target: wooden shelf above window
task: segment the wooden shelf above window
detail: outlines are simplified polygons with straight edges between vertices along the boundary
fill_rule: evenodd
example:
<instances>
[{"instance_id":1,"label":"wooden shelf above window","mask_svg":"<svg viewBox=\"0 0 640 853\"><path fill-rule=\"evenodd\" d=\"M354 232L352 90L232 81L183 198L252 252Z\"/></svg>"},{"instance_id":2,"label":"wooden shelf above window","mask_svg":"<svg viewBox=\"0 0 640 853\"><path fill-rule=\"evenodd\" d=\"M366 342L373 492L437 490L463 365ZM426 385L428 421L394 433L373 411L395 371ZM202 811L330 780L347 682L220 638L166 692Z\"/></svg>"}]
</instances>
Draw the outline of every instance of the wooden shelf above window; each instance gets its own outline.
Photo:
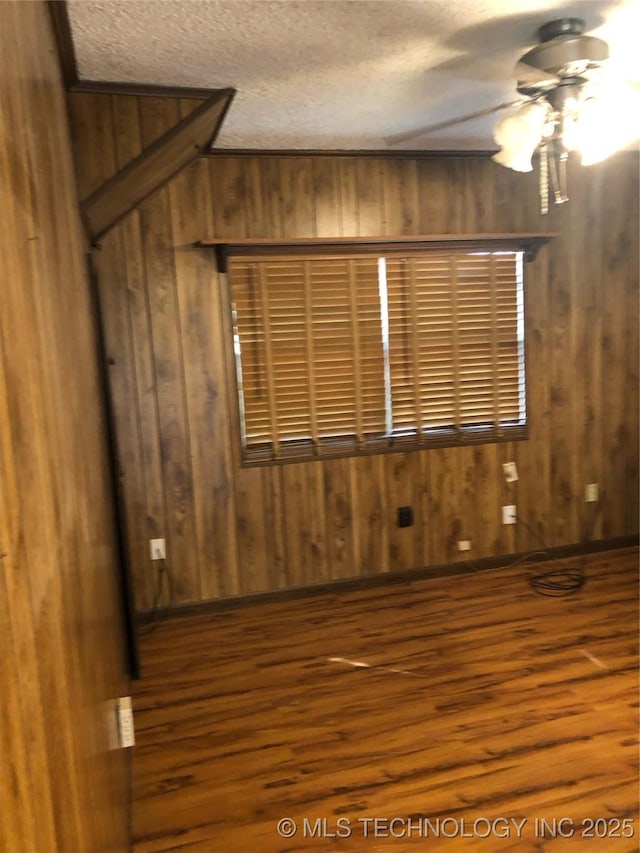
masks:
<instances>
[{"instance_id":1,"label":"wooden shelf above window","mask_svg":"<svg viewBox=\"0 0 640 853\"><path fill-rule=\"evenodd\" d=\"M540 248L558 235L550 233L508 233L504 234L460 234L389 236L367 236L275 239L271 238L205 239L198 242L196 246L213 248L216 252L219 273L227 271L227 258L234 256L271 256L294 255L367 254L371 253L392 254L429 249L450 250L454 248L467 251L512 249L516 251L523 251L526 261L534 260Z\"/></svg>"}]
</instances>

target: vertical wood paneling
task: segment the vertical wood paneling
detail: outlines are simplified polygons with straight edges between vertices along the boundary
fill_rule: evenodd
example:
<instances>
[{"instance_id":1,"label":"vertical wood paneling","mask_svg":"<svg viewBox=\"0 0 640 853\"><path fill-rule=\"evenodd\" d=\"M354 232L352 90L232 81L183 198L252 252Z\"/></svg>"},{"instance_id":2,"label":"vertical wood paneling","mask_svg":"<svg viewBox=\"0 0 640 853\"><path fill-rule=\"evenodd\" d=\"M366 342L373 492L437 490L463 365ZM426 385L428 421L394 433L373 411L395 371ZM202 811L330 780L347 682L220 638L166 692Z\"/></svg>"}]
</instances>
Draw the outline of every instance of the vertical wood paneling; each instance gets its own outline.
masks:
<instances>
[{"instance_id":1,"label":"vertical wood paneling","mask_svg":"<svg viewBox=\"0 0 640 853\"><path fill-rule=\"evenodd\" d=\"M550 279L551 251L539 254L536 264L525 265L525 286L524 301L526 328L525 353L527 376L527 416L529 424L529 438L526 442L505 445L502 461L517 461L519 480L511 485L503 481L501 504L506 505L516 504L518 517L522 520L515 528L503 528L503 540L508 537L515 539L517 551L537 550L550 543L552 506L551 404L550 400L551 388L550 384L552 328L550 320L550 293L553 285ZM552 207L548 216L541 216L537 173L521 174L502 169L498 170L495 195L500 228L516 228L523 231L561 231L566 218L563 210ZM536 481L535 489L522 486ZM516 197L519 204L512 203Z\"/></svg>"},{"instance_id":2,"label":"vertical wood paneling","mask_svg":"<svg viewBox=\"0 0 640 853\"><path fill-rule=\"evenodd\" d=\"M117 163L113 154L114 125L111 98L96 99L93 95L78 94L69 100L69 116L74 131L75 169L80 200L88 197L117 171ZM86 151L93 151L93 156L78 156ZM100 156L95 156L98 151ZM137 111L137 101L135 105Z\"/></svg>"},{"instance_id":3,"label":"vertical wood paneling","mask_svg":"<svg viewBox=\"0 0 640 853\"><path fill-rule=\"evenodd\" d=\"M234 468L229 470L231 497L228 506L234 515L225 520L235 528L234 550L237 562L233 563L232 584L228 584L227 594L246 593L269 586L268 556L265 546L267 539L267 524L273 525L270 531L276 531L279 525L276 505L269 503L271 512L267 512L264 500L265 474L262 469L240 469L236 460ZM252 196L256 201L256 209L261 209L264 197L259 174L247 175L246 164L236 161L228 163L225 158L224 164L230 166L220 171L220 163L213 161L210 165L211 199L213 207L212 220L216 233L231 235L235 226L246 236L248 232L251 207L244 205L244 196L247 191L247 176L253 185ZM229 407L226 430L224 422L220 423L220 446L212 445L217 456L224 452L224 432L228 433L230 459L239 460L239 444L236 388L233 362L229 307L226 303L226 291L220 282L217 310L219 315L218 327L208 351L218 372L226 370L227 403ZM220 568L223 577L230 574L229 569L224 564ZM228 423L237 424L229 435Z\"/></svg>"},{"instance_id":4,"label":"vertical wood paneling","mask_svg":"<svg viewBox=\"0 0 640 853\"><path fill-rule=\"evenodd\" d=\"M340 209L335 226L343 236L358 235L369 233L365 224L359 189L357 169L353 160L346 160L340 159L337 165L339 188ZM322 218L322 213L318 212L315 216L317 220Z\"/></svg>"},{"instance_id":5,"label":"vertical wood paneling","mask_svg":"<svg viewBox=\"0 0 640 853\"><path fill-rule=\"evenodd\" d=\"M468 556L457 551L457 541L464 538L471 538L472 544L476 541L478 532L477 503L478 492L475 480L477 474L474 447L460 447L454 449L454 453L449 455L449 464L453 464L454 479L453 483L454 495L447 514L449 535L447 541L447 555L446 562L451 562ZM462 535L463 530L467 530L467 536Z\"/></svg>"},{"instance_id":6,"label":"vertical wood paneling","mask_svg":"<svg viewBox=\"0 0 640 853\"><path fill-rule=\"evenodd\" d=\"M443 161L442 166L444 174L446 196L444 229L442 233L461 233L463 229L463 223L465 219L466 201L465 194L465 178L469 173L469 164L459 158Z\"/></svg>"},{"instance_id":7,"label":"vertical wood paneling","mask_svg":"<svg viewBox=\"0 0 640 853\"><path fill-rule=\"evenodd\" d=\"M571 294L572 259L564 241L554 241L549 250L549 312L546 321L551 327L550 343L552 352L557 353L557 357L550 360L551 440L550 444L551 464L551 486L554 503L554 511L547 533L548 544L554 545L570 540L570 523L572 507L572 479L571 465L572 461L573 411L571 394L573 369L571 343L572 313Z\"/></svg>"},{"instance_id":8,"label":"vertical wood paneling","mask_svg":"<svg viewBox=\"0 0 640 853\"><path fill-rule=\"evenodd\" d=\"M108 273L110 253L105 252L106 268L99 277L102 301L118 298L111 290L121 290L120 299L126 301L129 327L129 354L121 353L120 359L113 358L122 371L129 364L137 389L136 400L125 399L120 415L127 427L118 432L129 432L132 439L137 425L138 449L142 463L142 473L135 484L139 488L138 501L145 510L137 525L130 525L135 548L134 563L139 579L144 585L148 608L170 603L170 588L162 572L164 566L149 561L149 539L166 537L167 523L167 508L162 463L153 347L148 344L151 340L151 316L148 293L140 213L136 210L112 231L121 241L125 271L116 288ZM118 168L124 168L143 148L140 125L140 104L137 98L125 96L111 96L115 125L115 141ZM111 387L114 392L116 383L112 380ZM102 253L97 253L97 258L102 260Z\"/></svg>"},{"instance_id":9,"label":"vertical wood paneling","mask_svg":"<svg viewBox=\"0 0 640 853\"><path fill-rule=\"evenodd\" d=\"M415 492L417 513L420 520L420 527L417 542L416 558L418 565L423 566L433 565L435 561L432 556L433 546L430 526L432 522L431 469L433 454L422 452L418 454L415 475L417 480Z\"/></svg>"},{"instance_id":10,"label":"vertical wood paneling","mask_svg":"<svg viewBox=\"0 0 640 853\"><path fill-rule=\"evenodd\" d=\"M357 221L358 235L375 234L376 230L380 234L388 233L387 228L384 204L383 164L375 159L353 160L353 169L355 173L355 186L356 196L350 200L357 206L357 212L353 217L354 225ZM343 185L347 182L343 180Z\"/></svg>"},{"instance_id":11,"label":"vertical wood paneling","mask_svg":"<svg viewBox=\"0 0 640 853\"><path fill-rule=\"evenodd\" d=\"M295 586L305 585L313 582L314 578L328 579L326 546L325 501L322 467L319 462L285 465L282 472L286 552L290 576Z\"/></svg>"},{"instance_id":12,"label":"vertical wood paneling","mask_svg":"<svg viewBox=\"0 0 640 853\"><path fill-rule=\"evenodd\" d=\"M13 439L7 426L11 422L5 374L5 355L0 351L0 421L2 425L0 467L0 535L4 550L8 543L18 543L14 553L4 553L2 561L0 618L4 651L0 670L3 698L0 708L3 751L11 767L15 802L2 801L9 820L2 827L4 844L9 849L45 849L55 837L51 784L51 771L46 748L43 688L38 679L37 617L30 607L30 583L26 573L19 569L25 559L24 546L21 546L20 514L21 500L17 482L19 476L24 476L24 469L18 475L14 458ZM28 681L20 677L27 672L33 675ZM23 713L24 705L32 709L28 715ZM37 756L37 767L34 767L33 755ZM23 748L28 742L30 749Z\"/></svg>"},{"instance_id":13,"label":"vertical wood paneling","mask_svg":"<svg viewBox=\"0 0 640 853\"><path fill-rule=\"evenodd\" d=\"M417 483L416 471L412 454L400 453L384 455L385 480L382 491L385 510L385 516L389 532L389 571L415 567L422 561L415 555L420 549L421 537L417 535L423 531L424 520L419 513L420 508L415 495L415 487ZM414 507L414 527L399 528L397 524L397 509L406 506Z\"/></svg>"},{"instance_id":14,"label":"vertical wood paneling","mask_svg":"<svg viewBox=\"0 0 640 853\"><path fill-rule=\"evenodd\" d=\"M576 521L579 526L578 535L580 539L597 538L601 533L601 503L583 505L586 483L600 483L600 455L589 452L591 448L602 446L602 421L596 410L602 379L602 349L592 343L602 339L602 257L603 235L598 222L603 200L602 193L602 172L595 172L590 183L582 182L576 183L575 206L569 209L572 233L577 243L583 247L583 251L575 257L575 274L573 280L573 304L580 304L582 308L579 322L575 324L575 363L581 367L575 371L572 399L575 425L574 442L576 464L574 485Z\"/></svg>"},{"instance_id":15,"label":"vertical wood paneling","mask_svg":"<svg viewBox=\"0 0 640 853\"><path fill-rule=\"evenodd\" d=\"M353 574L355 562L354 545L353 504L351 473L348 459L326 460L323 465L325 501L327 574L333 578L346 578Z\"/></svg>"},{"instance_id":16,"label":"vertical wood paneling","mask_svg":"<svg viewBox=\"0 0 640 853\"><path fill-rule=\"evenodd\" d=\"M275 159L260 159L261 186L264 216L263 229L263 234L274 235L281 237L286 235L284 224L285 209L281 202L280 191L281 184L280 173L280 167L282 160ZM218 195L218 183L214 178L213 187L214 197ZM236 226L230 222L230 230L224 233L233 234ZM239 217L239 226L242 222L242 217Z\"/></svg>"},{"instance_id":17,"label":"vertical wood paneling","mask_svg":"<svg viewBox=\"0 0 640 853\"><path fill-rule=\"evenodd\" d=\"M508 502L502 498L502 461L514 461L503 457L508 452L509 444L479 446L473 449L473 485L471 489L471 495L474 500L474 528L473 536L464 536L460 538L472 538L472 554L461 554L465 558L479 554L508 552L504 542L502 541L504 530L499 513L495 512L495 507L505 504L517 504L516 495L510 496ZM479 501L477 495L483 496Z\"/></svg>"},{"instance_id":18,"label":"vertical wood paneling","mask_svg":"<svg viewBox=\"0 0 640 853\"><path fill-rule=\"evenodd\" d=\"M259 161L247 159L242 160L244 192L241 202L243 209L246 234L249 237L259 237L263 236L265 218L264 213L264 201L262 193L260 166Z\"/></svg>"},{"instance_id":19,"label":"vertical wood paneling","mask_svg":"<svg viewBox=\"0 0 640 853\"><path fill-rule=\"evenodd\" d=\"M636 168L627 154L592 169L572 168L569 205L540 217L536 174L516 175L485 159L422 160L362 158L217 157L175 179L156 208L154 231L162 234L162 241L145 240L145 268L167 270L167 288L176 286L178 319L160 335L154 315L146 348L154 354L154 366L171 372L172 397L185 396L186 415L177 432L172 453L188 453L192 461L193 505L197 529L182 580L203 598L286 587L338 578L451 562L636 531L637 515L631 516L629 490L637 475L637 417L623 401L633 399L637 369L627 363L637 349L636 305L637 265L631 219L613 209L617 192L628 210L637 194ZM561 235L525 268L526 284L529 438L522 442L247 469L239 467L236 397L229 315L222 279L217 287L212 255L186 247L201 237L263 237L526 231L556 231ZM400 505L413 505L416 524L399 530L395 513ZM504 527L501 522L501 506L514 502L523 524ZM584 483L601 483L602 502L595 507L584 503ZM501 464L515 460L521 477L516 484L505 484ZM457 552L458 539L471 539L471 552Z\"/></svg>"},{"instance_id":20,"label":"vertical wood paneling","mask_svg":"<svg viewBox=\"0 0 640 853\"><path fill-rule=\"evenodd\" d=\"M462 188L460 195L463 201L459 224L462 233L484 232L489 234L495 227L495 182L491 179L496 166L489 160L476 161L467 159L459 161L459 168L461 176Z\"/></svg>"},{"instance_id":21,"label":"vertical wood paneling","mask_svg":"<svg viewBox=\"0 0 640 853\"><path fill-rule=\"evenodd\" d=\"M382 182L382 193L384 217L384 230L381 234L397 235L414 234L419 232L419 224L418 185L416 179L416 161L400 159L382 161L380 170Z\"/></svg>"},{"instance_id":22,"label":"vertical wood paneling","mask_svg":"<svg viewBox=\"0 0 640 853\"><path fill-rule=\"evenodd\" d=\"M418 190L419 218L419 232L426 234L436 234L453 233L449 220L449 211L451 207L451 195L446 173L444 161L438 160L434 161L422 160L416 163Z\"/></svg>"},{"instance_id":23,"label":"vertical wood paneling","mask_svg":"<svg viewBox=\"0 0 640 853\"><path fill-rule=\"evenodd\" d=\"M383 456L373 456L368 459L355 458L350 460L354 514L354 575L378 574L389 571L389 527L396 519L388 517L390 513L386 491L385 460Z\"/></svg>"},{"instance_id":24,"label":"vertical wood paneling","mask_svg":"<svg viewBox=\"0 0 640 853\"><path fill-rule=\"evenodd\" d=\"M341 213L342 206L340 176L340 160L324 158L314 158L309 161L311 173L310 177L315 213L314 217L316 236L320 237L344 235ZM356 233L352 229L351 233Z\"/></svg>"},{"instance_id":25,"label":"vertical wood paneling","mask_svg":"<svg viewBox=\"0 0 640 853\"><path fill-rule=\"evenodd\" d=\"M347 578L353 575L356 564L356 533L354 524L352 471L348 458L323 461L322 468L324 499L326 574L327 578ZM317 237L355 234L358 230L356 214L357 202L354 171L351 161L328 158L315 158L310 161L315 228Z\"/></svg>"},{"instance_id":26,"label":"vertical wood paneling","mask_svg":"<svg viewBox=\"0 0 640 853\"><path fill-rule=\"evenodd\" d=\"M265 475L263 469L238 469L234 476L234 488L236 515L238 559L238 591L244 593L266 588L269 572L267 566L268 557L265 546L267 539L267 514L265 510L263 498L263 487ZM296 573L301 570L298 562Z\"/></svg>"},{"instance_id":27,"label":"vertical wood paneling","mask_svg":"<svg viewBox=\"0 0 640 853\"><path fill-rule=\"evenodd\" d=\"M446 451L438 448L429 453L429 485L428 508L425 536L429 544L430 564L443 564L449 562L453 555L450 542L463 538L468 538L466 524L457 529L457 516L455 512L455 504L457 489L455 481L455 468L451 463L450 454Z\"/></svg>"},{"instance_id":28,"label":"vertical wood paneling","mask_svg":"<svg viewBox=\"0 0 640 853\"><path fill-rule=\"evenodd\" d=\"M312 179L311 172L311 161L307 158L284 158L279 161L279 197L282 207L282 222L284 234L295 237L315 237L314 205L311 196Z\"/></svg>"},{"instance_id":29,"label":"vertical wood paneling","mask_svg":"<svg viewBox=\"0 0 640 853\"><path fill-rule=\"evenodd\" d=\"M522 488L518 489L518 504L523 510L530 529L523 527L519 532L519 541L522 549L537 548L550 534L550 521L554 505L553 501L551 439L552 411L551 386L548 380L551 360L551 331L549 319L550 256L546 253L530 272L528 291L525 295L525 308L527 320L526 351L527 378L527 414L529 425L529 439L525 445L516 447L520 478L524 484L536 481L536 489Z\"/></svg>"},{"instance_id":30,"label":"vertical wood paneling","mask_svg":"<svg viewBox=\"0 0 640 853\"><path fill-rule=\"evenodd\" d=\"M241 237L248 236L247 220L248 208L244 203L247 195L245 163L241 160L226 159L220 162L212 161L212 192L215 197L216 232L224 236L235 234Z\"/></svg>"},{"instance_id":31,"label":"vertical wood paneling","mask_svg":"<svg viewBox=\"0 0 640 853\"><path fill-rule=\"evenodd\" d=\"M266 563L266 570L269 589L283 589L293 585L286 553L286 539L285 532L283 470L279 468L272 472L272 476L264 476L262 481L263 491L263 506L265 521L265 530L264 551L267 556Z\"/></svg>"},{"instance_id":32,"label":"vertical wood paneling","mask_svg":"<svg viewBox=\"0 0 640 853\"><path fill-rule=\"evenodd\" d=\"M211 598L236 594L240 588L238 579L233 485L231 481L231 451L227 428L230 418L230 402L221 365L225 364L226 341L223 334L221 313L219 309L220 283L208 252L193 247L201 235L202 222L213 230L213 216L207 161L199 160L174 179L169 188L179 311L185 325L181 338L187 411L191 438L191 452L196 524L200 558L202 597ZM182 103L180 112L183 117L192 109L192 102ZM247 192L251 182L245 181Z\"/></svg>"},{"instance_id":33,"label":"vertical wood paneling","mask_svg":"<svg viewBox=\"0 0 640 853\"><path fill-rule=\"evenodd\" d=\"M640 255L640 206L637 195L637 189L640 185L639 162L636 157L628 166L624 205L628 218L629 247L625 274L626 290L624 301L626 309L626 323L624 335L626 351L625 356L626 373L624 391L626 403L625 416L625 426L627 461L625 476L627 487L625 530L637 526L640 515L640 492L638 454L638 437L640 433L639 415L640 411L639 393L640 385L639 369L640 365L639 336L638 332L640 311L640 290L637 279L637 262ZM604 370L601 362L600 371Z\"/></svg>"},{"instance_id":34,"label":"vertical wood paneling","mask_svg":"<svg viewBox=\"0 0 640 853\"><path fill-rule=\"evenodd\" d=\"M618 157L611 162L603 186L603 205L607 211L607 230L603 245L603 288L602 327L602 363L603 371L602 404L603 476L605 496L603 507L603 535L615 535L626 526L628 469L637 472L637 451L630 457L637 445L637 427L631 435L627 430L627 406L633 402L637 389L631 389L629 367L626 363L627 353L634 349L630 341L627 345L624 332L628 331L627 314L635 302L628 306L625 296L631 291L627 282L637 268L638 257L637 200L637 174L622 167L622 158ZM631 338L637 340L637 321ZM632 187L632 176L636 178Z\"/></svg>"},{"instance_id":35,"label":"vertical wood paneling","mask_svg":"<svg viewBox=\"0 0 640 853\"><path fill-rule=\"evenodd\" d=\"M173 580L173 593L176 602L199 600L201 596L200 551L193 547L197 539L193 486L190 427L186 405L182 340L184 331L177 291L176 266L171 217L172 202L169 185L156 193L139 207L151 332L162 468L165 491L168 560ZM146 147L180 119L179 103L168 99L148 98L141 101L140 129L142 146Z\"/></svg>"},{"instance_id":36,"label":"vertical wood paneling","mask_svg":"<svg viewBox=\"0 0 640 853\"><path fill-rule=\"evenodd\" d=\"M0 262L0 581L0 738L3 782L0 786L0 849L9 851L126 850L128 846L127 805L128 791L127 755L110 751L108 701L128 691L124 660L113 512L92 309L63 92L46 4L39 3L3 3L0 14L0 225L4 239ZM100 182L113 151L105 150L105 162L92 175ZM111 133L111 119L107 112L102 128ZM91 170L86 169L80 180L91 180Z\"/></svg>"},{"instance_id":37,"label":"vertical wood paneling","mask_svg":"<svg viewBox=\"0 0 640 853\"><path fill-rule=\"evenodd\" d=\"M228 474L229 454L225 454L224 426L229 420L224 383L215 366L216 361L224 361L220 330L215 310L218 282L208 253L193 248L200 222L211 221L206 162L199 161L184 171L170 186L172 230L174 242L178 308L185 327L180 340L184 365L184 378L191 445L193 492L198 550L200 554L202 596L208 599L238 592L238 586L233 567L235 563L235 539L229 511L233 508L231 483ZM220 574L220 566L228 566L228 573Z\"/></svg>"}]
</instances>

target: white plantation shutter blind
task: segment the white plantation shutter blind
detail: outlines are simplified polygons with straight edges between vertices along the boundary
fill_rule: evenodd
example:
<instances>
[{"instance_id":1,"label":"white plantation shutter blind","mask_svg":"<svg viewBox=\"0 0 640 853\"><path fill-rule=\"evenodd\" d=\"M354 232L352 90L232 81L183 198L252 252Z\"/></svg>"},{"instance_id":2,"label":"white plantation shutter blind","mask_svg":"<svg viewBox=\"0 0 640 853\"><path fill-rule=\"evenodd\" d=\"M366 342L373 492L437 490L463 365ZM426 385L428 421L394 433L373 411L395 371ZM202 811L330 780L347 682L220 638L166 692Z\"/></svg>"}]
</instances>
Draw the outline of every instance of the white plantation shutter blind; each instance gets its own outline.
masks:
<instances>
[{"instance_id":1,"label":"white plantation shutter blind","mask_svg":"<svg viewBox=\"0 0 640 853\"><path fill-rule=\"evenodd\" d=\"M522 282L522 254L516 251L492 252L452 249L396 254L366 254L232 257L228 269L234 313L234 335L244 461L249 463L313 458L394 449L517 438L525 436Z\"/></svg>"}]
</instances>

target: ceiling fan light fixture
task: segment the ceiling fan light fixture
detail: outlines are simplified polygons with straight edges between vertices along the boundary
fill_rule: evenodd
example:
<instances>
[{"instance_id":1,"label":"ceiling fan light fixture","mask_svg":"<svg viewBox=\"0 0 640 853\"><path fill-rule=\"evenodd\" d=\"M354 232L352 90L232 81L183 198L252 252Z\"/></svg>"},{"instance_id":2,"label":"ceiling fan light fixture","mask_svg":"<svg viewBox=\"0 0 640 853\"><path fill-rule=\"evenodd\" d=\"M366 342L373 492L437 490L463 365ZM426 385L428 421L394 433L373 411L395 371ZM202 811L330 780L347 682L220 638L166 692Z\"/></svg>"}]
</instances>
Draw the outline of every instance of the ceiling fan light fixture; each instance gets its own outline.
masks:
<instances>
[{"instance_id":1,"label":"ceiling fan light fixture","mask_svg":"<svg viewBox=\"0 0 640 853\"><path fill-rule=\"evenodd\" d=\"M492 156L492 160L498 164L517 172L524 173L533 171L532 158L533 151L528 155L520 151L516 151L508 148L504 148Z\"/></svg>"},{"instance_id":2,"label":"ceiling fan light fixture","mask_svg":"<svg viewBox=\"0 0 640 853\"><path fill-rule=\"evenodd\" d=\"M608 98L587 99L582 103L580 113L576 123L576 131L578 138L576 149L580 151L582 165L591 165L601 162L611 155L635 142L640 136L640 99L637 92L626 86L626 91L611 92Z\"/></svg>"},{"instance_id":3,"label":"ceiling fan light fixture","mask_svg":"<svg viewBox=\"0 0 640 853\"><path fill-rule=\"evenodd\" d=\"M524 105L513 115L502 118L496 125L494 129L494 140L502 149L491 158L497 163L518 172L532 172L532 157L541 141L545 124L547 120L549 108L547 104L542 101Z\"/></svg>"},{"instance_id":4,"label":"ceiling fan light fixture","mask_svg":"<svg viewBox=\"0 0 640 853\"><path fill-rule=\"evenodd\" d=\"M583 165L595 163L640 139L640 83L637 76L630 78L631 85L622 82L628 74L616 73L607 42L585 33L585 21L580 18L562 18L548 22L538 29L538 43L521 56L514 69L516 89L523 98L436 123L390 138L391 143L403 142L417 135L442 129L507 109L520 108L495 124L493 134L500 150L491 157L497 164L518 172L533 172L533 154L538 154L541 213L548 213L550 199L557 205L567 202L567 164L572 154L580 158ZM628 27L630 40L636 36Z\"/></svg>"},{"instance_id":5,"label":"ceiling fan light fixture","mask_svg":"<svg viewBox=\"0 0 640 853\"><path fill-rule=\"evenodd\" d=\"M572 152L579 156L583 165L595 164L640 138L640 107L637 90L617 83L605 88L607 69L603 67L609 58L609 46L601 39L584 35L584 22L580 19L569 18L553 21L539 29L540 42L520 59L516 67L517 90L531 100L515 114L499 121L494 130L494 139L501 149L493 158L495 162L519 172L532 171L532 155L538 150L540 166L540 196L542 213L548 212L549 196L557 205L567 201L567 161Z\"/></svg>"}]
</instances>

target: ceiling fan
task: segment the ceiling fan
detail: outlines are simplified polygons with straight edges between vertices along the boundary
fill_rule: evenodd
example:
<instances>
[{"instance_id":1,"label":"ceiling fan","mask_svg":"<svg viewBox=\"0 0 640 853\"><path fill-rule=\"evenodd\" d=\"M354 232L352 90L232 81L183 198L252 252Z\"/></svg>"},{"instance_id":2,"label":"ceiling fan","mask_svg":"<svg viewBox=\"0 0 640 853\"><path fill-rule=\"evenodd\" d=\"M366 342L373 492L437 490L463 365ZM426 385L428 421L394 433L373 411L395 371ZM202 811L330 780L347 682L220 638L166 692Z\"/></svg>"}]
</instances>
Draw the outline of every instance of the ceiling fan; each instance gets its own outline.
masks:
<instances>
[{"instance_id":1,"label":"ceiling fan","mask_svg":"<svg viewBox=\"0 0 640 853\"><path fill-rule=\"evenodd\" d=\"M547 213L550 194L556 204L567 202L566 166L569 153L579 151L584 165L597 162L635 139L640 131L637 125L637 106L625 110L616 105L617 133L612 133L612 90L604 92L601 85L604 68L609 57L609 45L602 39L585 34L585 22L578 18L563 18L546 23L538 29L538 43L521 57L515 68L516 88L521 97L513 101L391 137L386 141L396 144L473 119L511 108L518 108L515 112L500 119L494 127L494 138L501 150L492 157L497 163L517 171L532 171L532 155L538 150L540 157L540 185L541 213ZM632 120L622 127L625 115Z\"/></svg>"}]
</instances>

